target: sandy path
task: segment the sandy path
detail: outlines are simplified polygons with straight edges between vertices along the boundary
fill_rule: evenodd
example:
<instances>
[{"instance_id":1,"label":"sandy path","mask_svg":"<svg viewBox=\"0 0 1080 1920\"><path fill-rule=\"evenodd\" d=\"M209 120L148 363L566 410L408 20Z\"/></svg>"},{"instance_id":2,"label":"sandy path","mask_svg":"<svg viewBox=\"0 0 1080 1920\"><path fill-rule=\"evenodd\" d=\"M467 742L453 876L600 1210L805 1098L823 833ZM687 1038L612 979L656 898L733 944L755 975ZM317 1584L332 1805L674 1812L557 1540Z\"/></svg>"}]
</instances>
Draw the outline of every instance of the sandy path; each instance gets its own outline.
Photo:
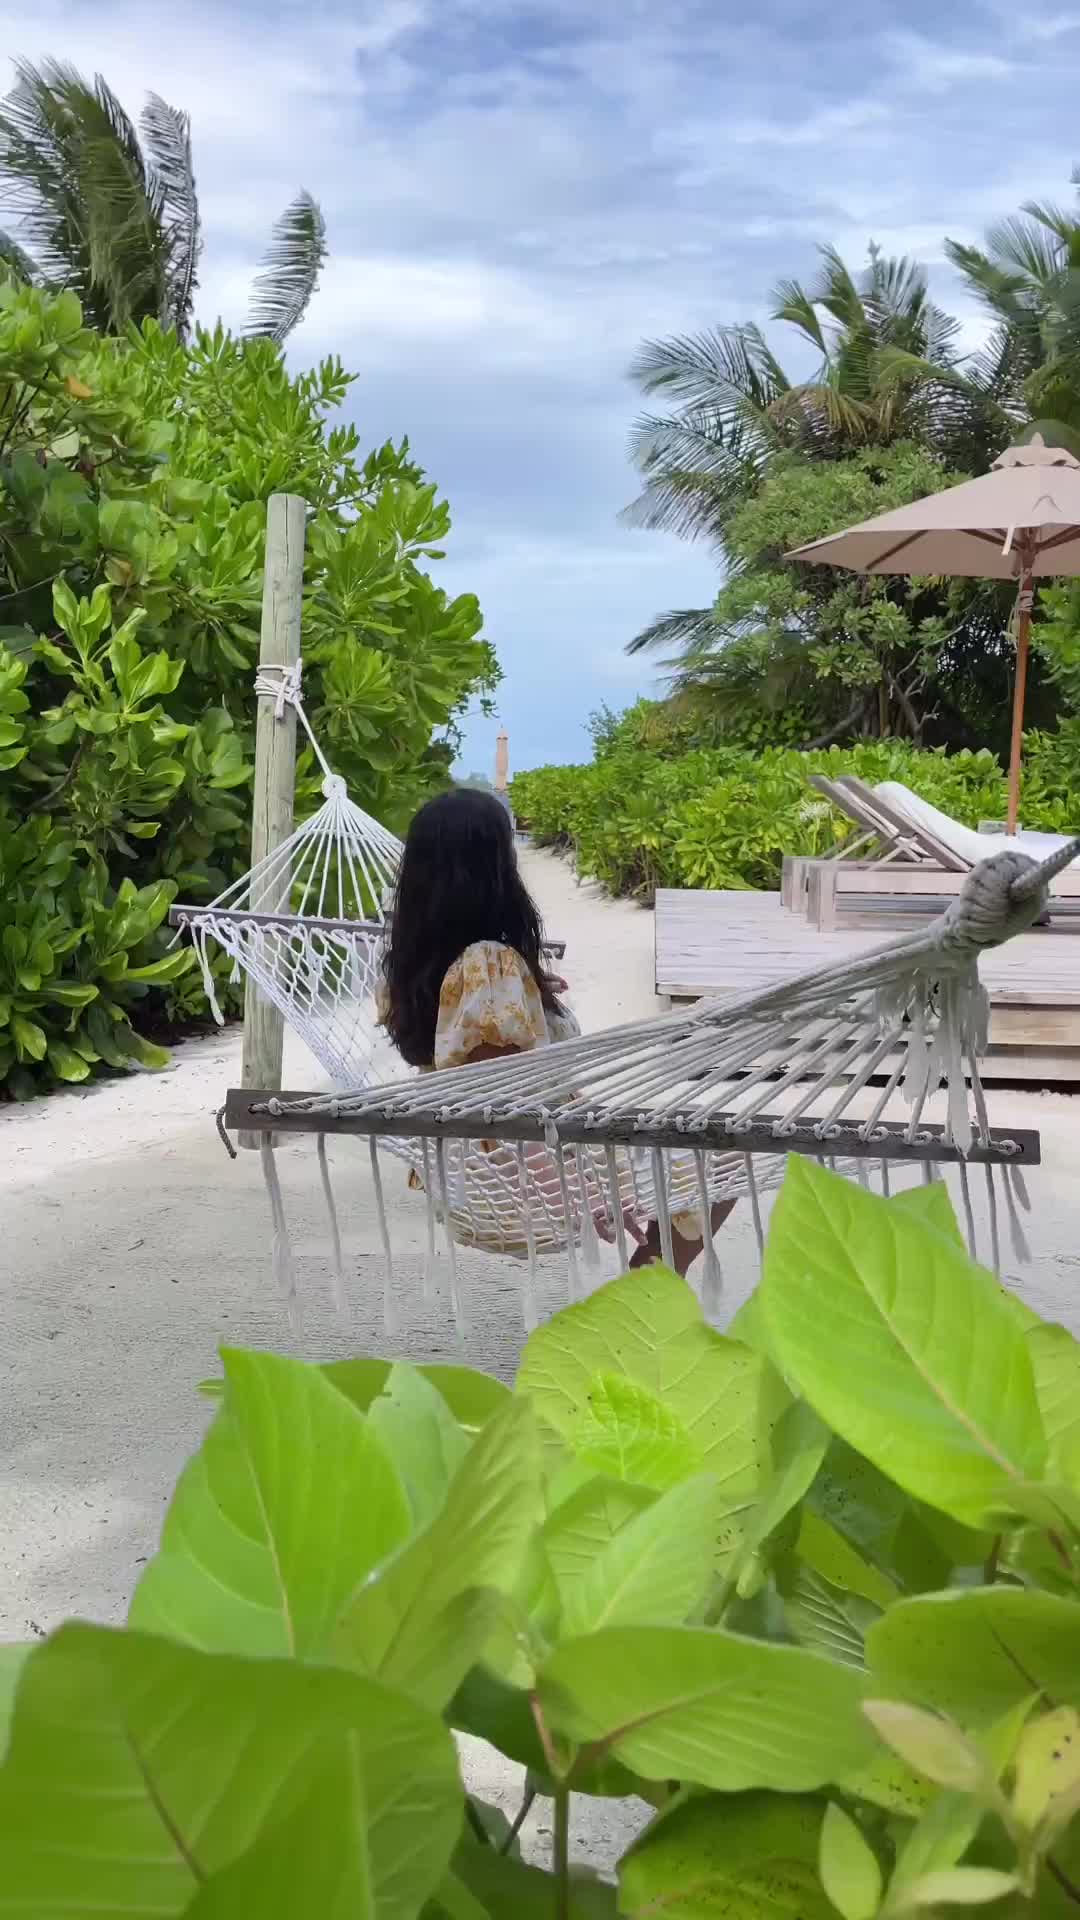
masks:
<instances>
[{"instance_id":1,"label":"sandy path","mask_svg":"<svg viewBox=\"0 0 1080 1920\"><path fill-rule=\"evenodd\" d=\"M170 1489L207 1418L194 1384L215 1370L219 1342L288 1348L284 1314L270 1281L268 1218L257 1155L225 1158L211 1116L239 1072L239 1033L178 1048L170 1071L111 1082L0 1112L0 1311L3 1327L3 1447L0 1456L0 1636L22 1638L69 1615L119 1620L143 1560L153 1550ZM311 1144L294 1138L279 1157L305 1303L304 1350L314 1357L381 1349L382 1266L363 1148L341 1139L332 1150L349 1266L356 1277L353 1326L343 1329L328 1300L328 1239ZM654 1012L651 915L575 883L568 867L548 855L528 851L524 863L551 933L569 942L564 968L584 1027L599 1028ZM1035 1263L1019 1277L1020 1288L1045 1312L1077 1322L1077 1207L1069 1198L1076 1167L1080 1106L1060 1096L998 1094L991 1104L995 1121L1041 1127L1046 1165L1033 1179ZM405 1331L394 1347L414 1358L454 1356L454 1337L444 1309L424 1306L419 1288L425 1211L395 1166L387 1174ZM459 1262L471 1305L470 1360L507 1378L514 1372L521 1336L513 1265L488 1256L463 1253ZM720 1241L732 1309L754 1281L756 1258L749 1221L741 1207ZM319 1070L298 1044L290 1047L286 1084L323 1085ZM553 1260L541 1275L541 1303L553 1308L566 1296L563 1263ZM610 1837L611 1815L581 1836L584 1857ZM487 1778L488 1791L502 1793L506 1782Z\"/></svg>"}]
</instances>

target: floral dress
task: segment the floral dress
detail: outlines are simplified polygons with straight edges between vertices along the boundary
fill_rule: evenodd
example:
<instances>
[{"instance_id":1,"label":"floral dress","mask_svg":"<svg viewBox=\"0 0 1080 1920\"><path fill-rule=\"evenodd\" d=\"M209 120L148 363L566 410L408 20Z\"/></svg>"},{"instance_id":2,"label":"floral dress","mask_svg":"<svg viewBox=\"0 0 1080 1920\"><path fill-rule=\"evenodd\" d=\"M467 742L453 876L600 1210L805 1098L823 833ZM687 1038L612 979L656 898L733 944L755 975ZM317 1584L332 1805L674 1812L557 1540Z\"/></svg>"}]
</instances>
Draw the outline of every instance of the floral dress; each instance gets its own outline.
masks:
<instances>
[{"instance_id":1,"label":"floral dress","mask_svg":"<svg viewBox=\"0 0 1080 1920\"><path fill-rule=\"evenodd\" d=\"M442 982L431 1071L465 1064L480 1047L489 1046L526 1052L581 1034L575 1015L563 1005L547 1012L531 970L517 950L494 941L481 941L469 946L449 968Z\"/></svg>"},{"instance_id":2,"label":"floral dress","mask_svg":"<svg viewBox=\"0 0 1080 1920\"><path fill-rule=\"evenodd\" d=\"M579 1035L581 1030L573 1011L561 1004L548 1011L526 960L513 947L491 940L472 943L448 969L441 988L431 1065L420 1070L430 1072L464 1065L484 1046L526 1053ZM697 1192L691 1156L676 1153L669 1163L669 1183L673 1204L672 1226L687 1239L701 1240L703 1231L700 1211L684 1204ZM456 1203L452 1203L454 1237L466 1243L480 1244L521 1257L525 1254L524 1227L508 1228L505 1218L497 1231L472 1227ZM469 1154L481 1177L473 1186L486 1184L475 1154L484 1155L490 1174L497 1174L496 1162L507 1162L503 1177L516 1185L518 1171L508 1148L493 1141L477 1141ZM408 1184L415 1190L424 1190L417 1171L411 1171ZM625 1197L628 1220L634 1197L628 1187ZM380 994L380 1018L385 1014L385 1001Z\"/></svg>"}]
</instances>

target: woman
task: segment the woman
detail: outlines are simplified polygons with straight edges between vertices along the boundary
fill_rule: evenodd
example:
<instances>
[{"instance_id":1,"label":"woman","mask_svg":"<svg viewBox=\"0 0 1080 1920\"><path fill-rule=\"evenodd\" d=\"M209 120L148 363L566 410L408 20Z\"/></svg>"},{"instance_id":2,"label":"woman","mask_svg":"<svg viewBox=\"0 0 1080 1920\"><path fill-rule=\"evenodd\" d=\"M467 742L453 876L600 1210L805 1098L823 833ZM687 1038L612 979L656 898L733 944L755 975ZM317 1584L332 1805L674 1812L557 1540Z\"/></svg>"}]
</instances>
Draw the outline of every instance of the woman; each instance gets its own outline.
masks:
<instances>
[{"instance_id":1,"label":"woman","mask_svg":"<svg viewBox=\"0 0 1080 1920\"><path fill-rule=\"evenodd\" d=\"M408 1064L429 1071L530 1051L579 1034L578 1022L559 997L567 985L542 964L542 920L519 875L510 816L490 793L460 788L429 801L412 819L399 872L384 962L380 1015L392 1041ZM677 1271L684 1273L703 1248L700 1215L680 1214L671 1225ZM658 1222L636 1223L627 1215L626 1227L639 1244L630 1265L639 1268L661 1258ZM735 1202L723 1202L711 1209L714 1230Z\"/></svg>"}]
</instances>

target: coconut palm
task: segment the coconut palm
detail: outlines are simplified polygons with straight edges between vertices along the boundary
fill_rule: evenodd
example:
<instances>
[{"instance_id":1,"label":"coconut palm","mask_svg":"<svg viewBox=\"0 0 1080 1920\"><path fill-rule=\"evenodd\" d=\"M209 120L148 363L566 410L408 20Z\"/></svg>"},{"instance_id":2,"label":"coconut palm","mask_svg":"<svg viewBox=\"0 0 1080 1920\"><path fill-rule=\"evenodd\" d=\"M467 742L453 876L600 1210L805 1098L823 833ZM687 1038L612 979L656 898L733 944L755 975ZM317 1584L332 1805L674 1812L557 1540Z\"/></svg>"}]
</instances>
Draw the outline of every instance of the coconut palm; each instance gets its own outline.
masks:
<instances>
[{"instance_id":1,"label":"coconut palm","mask_svg":"<svg viewBox=\"0 0 1080 1920\"><path fill-rule=\"evenodd\" d=\"M984 249L948 241L947 256L993 319L995 341L1009 343L1012 404L1018 416L1049 439L1061 440L1080 450L1080 217L1051 203L1027 202L1018 214L1000 222L988 232Z\"/></svg>"},{"instance_id":2,"label":"coconut palm","mask_svg":"<svg viewBox=\"0 0 1080 1920\"><path fill-rule=\"evenodd\" d=\"M641 415L632 429L631 455L646 484L623 518L629 523L710 542L730 568L724 535L732 515L760 486L777 457L836 461L907 439L932 449L950 469L980 471L1012 436L1017 416L1015 344L1004 330L973 356L959 354L958 323L930 300L924 269L903 258L888 258L872 247L866 271L855 277L834 248L822 248L820 273L809 289L796 280L781 281L772 295L772 319L793 328L818 359L810 379L793 380L759 327L745 325L643 344L631 372L646 394L669 402L669 412ZM627 644L628 653L665 648L678 687L706 677L706 659L732 637L718 633L711 608L662 614Z\"/></svg>"},{"instance_id":3,"label":"coconut palm","mask_svg":"<svg viewBox=\"0 0 1080 1920\"><path fill-rule=\"evenodd\" d=\"M191 329L202 239L188 116L151 93L137 128L101 75L91 84L67 64L49 60L39 66L19 61L17 84L0 109L0 206L10 217L14 231L0 235L0 271L53 287L68 287L79 293L87 323L111 334L151 317L186 338ZM246 333L281 341L300 320L315 289L325 256L325 229L319 206L302 191L279 218L255 284Z\"/></svg>"},{"instance_id":4,"label":"coconut palm","mask_svg":"<svg viewBox=\"0 0 1080 1920\"><path fill-rule=\"evenodd\" d=\"M631 430L631 456L646 484L624 516L628 523L721 543L728 515L756 488L776 454L796 453L832 460L909 437L952 456L964 369L956 349L957 323L930 301L923 269L904 259L887 259L873 249L866 272L856 279L833 248L823 248L820 276L809 291L795 280L782 281L773 293L772 319L791 325L818 356L818 366L809 380L793 380L758 326L721 327L701 334L644 343L630 373L647 396L669 403L669 412L643 414ZM991 384L984 409L983 434L996 450L1009 433L994 404Z\"/></svg>"}]
</instances>

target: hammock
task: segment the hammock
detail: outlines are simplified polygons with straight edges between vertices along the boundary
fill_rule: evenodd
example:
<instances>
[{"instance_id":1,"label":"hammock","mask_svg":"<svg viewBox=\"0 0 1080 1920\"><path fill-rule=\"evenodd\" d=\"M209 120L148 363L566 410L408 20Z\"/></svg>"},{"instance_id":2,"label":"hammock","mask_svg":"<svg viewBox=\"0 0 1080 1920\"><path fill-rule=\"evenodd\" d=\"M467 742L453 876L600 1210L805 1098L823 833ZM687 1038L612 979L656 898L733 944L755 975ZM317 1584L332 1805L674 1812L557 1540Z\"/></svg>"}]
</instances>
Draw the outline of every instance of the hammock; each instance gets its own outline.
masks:
<instances>
[{"instance_id":1,"label":"hammock","mask_svg":"<svg viewBox=\"0 0 1080 1920\"><path fill-rule=\"evenodd\" d=\"M302 1040L336 1085L364 1084L378 1067L379 1078L404 1070L376 1022L373 1004L390 901L403 849L403 843L349 798L344 780L330 769L312 729L301 699L302 662L293 667L261 666L255 682L255 695L274 700L275 719L282 720L287 706L294 708L322 772L323 805L274 850L208 905L176 904L170 911L170 925L190 936L200 967L204 992L217 1025L225 1025L215 988L207 946L211 941L232 957L232 983L245 974ZM544 950L555 958L564 953L565 943L548 941Z\"/></svg>"},{"instance_id":2,"label":"hammock","mask_svg":"<svg viewBox=\"0 0 1080 1920\"><path fill-rule=\"evenodd\" d=\"M324 1143L331 1132L367 1135L386 1271L385 1320L394 1327L394 1267L377 1148L406 1159L427 1193L430 1281L438 1222L442 1224L455 1322L464 1318L454 1247L464 1244L525 1256L521 1304L526 1327L535 1324L534 1272L538 1254L565 1249L571 1298L581 1295L581 1263L595 1264L600 1236L614 1241L627 1264L626 1218L658 1220L664 1257L672 1260L672 1217L693 1210L704 1225L704 1297L715 1306L721 1278L708 1224L712 1204L748 1193L761 1248L760 1192L779 1183L787 1151L807 1152L865 1180L873 1167L887 1193L893 1162L918 1161L928 1181L943 1162L958 1163L969 1242L976 1251L968 1165L982 1164L988 1193L992 1265L1000 1267L994 1175L997 1171L1018 1252L1024 1252L1016 1204L1027 1204L1020 1168L1038 1160L1038 1135L992 1131L977 1062L986 1045L989 1005L978 975L978 954L1028 928L1045 909L1049 881L1080 849L1077 841L1038 865L1020 852L1001 853L973 870L941 919L903 941L755 994L563 1042L529 1053L330 1096L232 1090L224 1110L224 1128L260 1130L274 1220L275 1266L293 1311L296 1303L283 1200L268 1136L281 1131L315 1132L340 1273L340 1245ZM946 1090L944 1121L930 1125L925 1108L939 1086ZM884 1116L898 1091L911 1109L902 1125Z\"/></svg>"}]
</instances>

